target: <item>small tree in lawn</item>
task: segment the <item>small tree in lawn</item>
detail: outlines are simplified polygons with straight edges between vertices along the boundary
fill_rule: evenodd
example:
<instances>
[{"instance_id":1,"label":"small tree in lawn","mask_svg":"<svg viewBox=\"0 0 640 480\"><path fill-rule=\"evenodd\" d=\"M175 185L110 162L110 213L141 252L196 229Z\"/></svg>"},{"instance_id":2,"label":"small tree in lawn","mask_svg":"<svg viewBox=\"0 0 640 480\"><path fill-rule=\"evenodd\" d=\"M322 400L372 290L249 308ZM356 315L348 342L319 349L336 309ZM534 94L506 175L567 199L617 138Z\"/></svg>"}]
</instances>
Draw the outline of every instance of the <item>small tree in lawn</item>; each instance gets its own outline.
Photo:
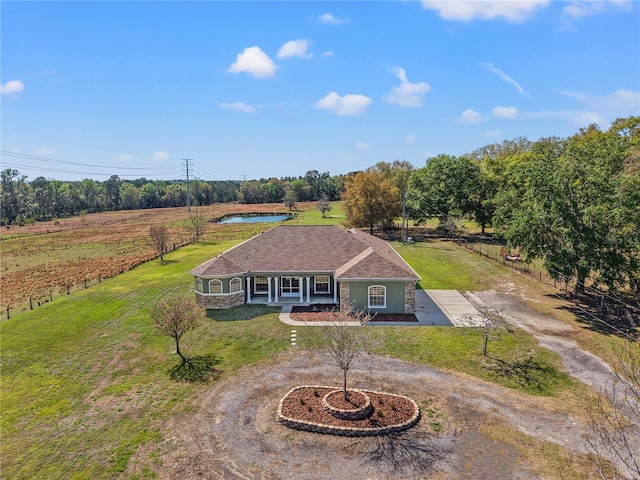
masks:
<instances>
[{"instance_id":1,"label":"small tree in lawn","mask_svg":"<svg viewBox=\"0 0 640 480\"><path fill-rule=\"evenodd\" d=\"M163 255L166 251L169 237L167 227L163 226L150 226L149 232L152 242L155 248L158 252L160 256L160 260L163 261Z\"/></svg>"},{"instance_id":2,"label":"small tree in lawn","mask_svg":"<svg viewBox=\"0 0 640 480\"><path fill-rule=\"evenodd\" d=\"M199 208L195 208L190 214L186 224L188 231L194 236L195 242L199 242L201 238L204 234L209 224L205 216Z\"/></svg>"},{"instance_id":3,"label":"small tree in lawn","mask_svg":"<svg viewBox=\"0 0 640 480\"><path fill-rule=\"evenodd\" d=\"M330 323L328 326L324 327L323 334L326 348L338 366L343 372L343 391L344 399L348 401L347 390L347 372L350 368L353 361L361 354L366 351L371 339L369 333L362 328L372 319L371 315L363 311L356 310L352 305L347 306L338 313L334 312L327 312L324 320Z\"/></svg>"},{"instance_id":4,"label":"small tree in lawn","mask_svg":"<svg viewBox=\"0 0 640 480\"><path fill-rule=\"evenodd\" d=\"M318 198L317 209L322 213L322 217L325 218L326 211L327 212L331 210L331 206L325 193L322 193L319 199Z\"/></svg>"},{"instance_id":5,"label":"small tree in lawn","mask_svg":"<svg viewBox=\"0 0 640 480\"><path fill-rule=\"evenodd\" d=\"M188 332L193 330L199 326L201 313L192 297L183 295L173 294L156 303L151 310L151 316L156 333L167 335L171 337L175 340L176 348L176 352L182 360L182 364L190 362L182 353L180 349L180 341L183 335Z\"/></svg>"}]
</instances>

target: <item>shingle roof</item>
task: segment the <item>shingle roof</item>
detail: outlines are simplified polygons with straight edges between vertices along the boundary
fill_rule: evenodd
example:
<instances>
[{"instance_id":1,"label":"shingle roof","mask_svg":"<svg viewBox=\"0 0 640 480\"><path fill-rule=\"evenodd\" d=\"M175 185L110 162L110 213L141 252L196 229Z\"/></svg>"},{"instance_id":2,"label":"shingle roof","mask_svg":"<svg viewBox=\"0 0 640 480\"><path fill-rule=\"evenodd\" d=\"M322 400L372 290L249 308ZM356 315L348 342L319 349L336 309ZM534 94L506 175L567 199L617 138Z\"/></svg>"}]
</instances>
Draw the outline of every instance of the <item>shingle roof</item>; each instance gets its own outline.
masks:
<instances>
[{"instance_id":1,"label":"shingle roof","mask_svg":"<svg viewBox=\"0 0 640 480\"><path fill-rule=\"evenodd\" d=\"M240 244L193 269L190 273L197 276L226 276L249 273L271 272L275 273L326 272L334 273L337 278L398 279L421 280L413 269L385 241L355 229L347 231L334 226L295 226L281 225L266 231Z\"/></svg>"}]
</instances>

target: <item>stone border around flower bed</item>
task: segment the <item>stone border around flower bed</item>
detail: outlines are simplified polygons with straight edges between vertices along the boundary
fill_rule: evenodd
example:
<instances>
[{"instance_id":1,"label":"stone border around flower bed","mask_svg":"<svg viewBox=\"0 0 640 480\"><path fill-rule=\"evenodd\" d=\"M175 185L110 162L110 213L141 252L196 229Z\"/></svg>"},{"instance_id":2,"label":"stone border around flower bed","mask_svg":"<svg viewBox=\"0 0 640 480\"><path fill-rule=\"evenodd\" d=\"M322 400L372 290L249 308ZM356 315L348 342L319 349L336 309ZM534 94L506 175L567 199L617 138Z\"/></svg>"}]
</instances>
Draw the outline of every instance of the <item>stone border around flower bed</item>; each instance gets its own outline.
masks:
<instances>
[{"instance_id":1,"label":"stone border around flower bed","mask_svg":"<svg viewBox=\"0 0 640 480\"><path fill-rule=\"evenodd\" d=\"M283 404L285 400L290 394L299 389L306 388L312 389L319 388L336 389L337 387L322 386L314 385L304 385L295 387L285 394L279 403L277 415L278 421L289 428L317 433L354 437L373 436L383 435L400 432L408 429L415 425L420 419L420 410L416 402L412 399L405 396L369 390L358 389L359 392L365 393L372 393L402 398L410 401L414 408L414 415L408 420L400 424L377 428L353 427L334 426L287 417L282 414Z\"/></svg>"}]
</instances>

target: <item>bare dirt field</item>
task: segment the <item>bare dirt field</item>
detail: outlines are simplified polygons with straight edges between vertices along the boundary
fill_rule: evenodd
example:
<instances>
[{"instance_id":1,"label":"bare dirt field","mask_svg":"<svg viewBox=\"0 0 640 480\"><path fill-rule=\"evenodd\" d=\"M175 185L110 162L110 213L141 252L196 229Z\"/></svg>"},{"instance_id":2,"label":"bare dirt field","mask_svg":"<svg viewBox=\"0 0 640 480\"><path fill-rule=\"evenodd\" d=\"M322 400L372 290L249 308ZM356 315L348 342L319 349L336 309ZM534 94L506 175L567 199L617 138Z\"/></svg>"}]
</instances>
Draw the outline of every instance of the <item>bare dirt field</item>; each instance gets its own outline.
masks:
<instances>
[{"instance_id":1,"label":"bare dirt field","mask_svg":"<svg viewBox=\"0 0 640 480\"><path fill-rule=\"evenodd\" d=\"M191 235L186 227L189 215L186 208L154 209L97 213L25 226L13 226L0 230L1 265L0 288L2 295L2 312L6 317L6 306L10 307L14 314L46 302L75 289L81 288L130 269L157 256L149 234L150 226L165 225L169 232L168 248L171 250L189 242ZM219 204L205 207L198 207L208 220L215 220L227 214L281 212L288 211L280 204L243 205L239 204ZM211 223L205 238L211 241L251 237L260 227L248 224L220 225ZM302 203L300 209L309 207Z\"/></svg>"}]
</instances>

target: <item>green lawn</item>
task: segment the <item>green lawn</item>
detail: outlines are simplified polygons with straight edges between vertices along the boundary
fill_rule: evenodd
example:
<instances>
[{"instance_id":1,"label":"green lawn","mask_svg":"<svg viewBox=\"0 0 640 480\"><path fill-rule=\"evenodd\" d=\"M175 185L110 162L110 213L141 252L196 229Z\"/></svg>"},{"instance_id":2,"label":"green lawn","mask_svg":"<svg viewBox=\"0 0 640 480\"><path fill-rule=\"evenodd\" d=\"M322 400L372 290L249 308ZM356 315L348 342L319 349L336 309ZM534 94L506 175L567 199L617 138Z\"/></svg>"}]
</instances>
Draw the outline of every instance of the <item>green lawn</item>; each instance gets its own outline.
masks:
<instances>
[{"instance_id":1,"label":"green lawn","mask_svg":"<svg viewBox=\"0 0 640 480\"><path fill-rule=\"evenodd\" d=\"M234 245L235 241L188 246L165 256L166 262L153 261L100 284L1 322L1 435L2 477L16 479L51 478L105 478L124 477L132 455L144 444L153 458L155 445L162 441L159 425L171 416L194 411L194 400L208 385L172 382L166 372L177 363L172 338L154 335L148 313L152 304L170 291L192 291L192 277L187 273L191 268ZM541 349L524 333L503 336L503 340L489 345L495 357L504 361L519 361L524 351L535 351L535 363L531 370L534 388L523 383L521 377L507 377L481 366L479 329L375 327L380 341L377 352L467 373L536 394L555 395L573 382L557 371L558 358ZM241 367L265 360L289 347L289 327L278 321L278 309L260 306L245 306L222 312L209 312L199 330L185 336L181 344L186 355L216 355L221 375L228 376ZM490 285L491 277L509 276L508 270L447 243L438 242L396 247L423 278L423 288L475 289ZM299 330L300 348L316 348L309 328ZM308 211L296 221L302 223L323 222L319 213ZM324 221L341 223L340 213L336 207ZM155 473L147 469L142 477L154 478Z\"/></svg>"}]
</instances>

